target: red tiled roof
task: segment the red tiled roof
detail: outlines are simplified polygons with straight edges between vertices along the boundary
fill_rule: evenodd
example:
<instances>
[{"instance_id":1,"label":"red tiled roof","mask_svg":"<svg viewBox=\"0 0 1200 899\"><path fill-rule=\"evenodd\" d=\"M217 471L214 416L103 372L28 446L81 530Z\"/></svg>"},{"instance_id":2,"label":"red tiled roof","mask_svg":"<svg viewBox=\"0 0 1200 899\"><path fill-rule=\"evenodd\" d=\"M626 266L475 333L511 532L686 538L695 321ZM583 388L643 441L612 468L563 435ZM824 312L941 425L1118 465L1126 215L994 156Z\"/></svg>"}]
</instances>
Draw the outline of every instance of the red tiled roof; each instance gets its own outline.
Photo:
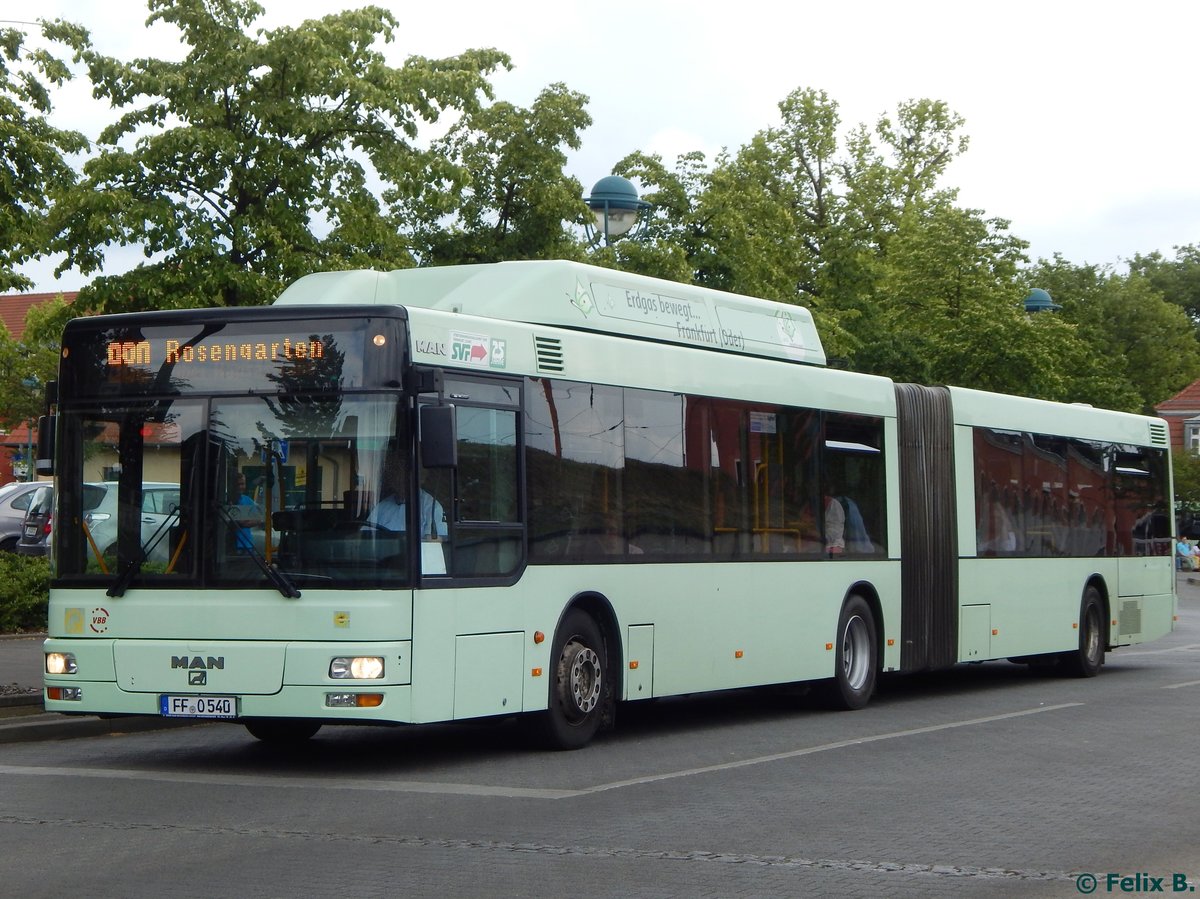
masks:
<instances>
[{"instance_id":1,"label":"red tiled roof","mask_svg":"<svg viewBox=\"0 0 1200 899\"><path fill-rule=\"evenodd\" d=\"M19 340L23 334L27 313L31 307L53 300L61 295L67 303L72 303L78 295L78 291L56 291L56 292L21 294L11 294L0 296L0 319L13 337Z\"/></svg>"},{"instance_id":2,"label":"red tiled roof","mask_svg":"<svg viewBox=\"0 0 1200 899\"><path fill-rule=\"evenodd\" d=\"M1170 441L1172 448L1179 450L1183 448L1185 439L1185 422L1200 416L1200 379L1191 383L1180 392L1155 406L1155 412L1167 421L1170 435Z\"/></svg>"},{"instance_id":3,"label":"red tiled roof","mask_svg":"<svg viewBox=\"0 0 1200 899\"><path fill-rule=\"evenodd\" d=\"M1200 380L1196 380L1172 397L1160 403L1155 406L1156 411L1160 413L1173 411L1180 412L1192 410L1200 412Z\"/></svg>"}]
</instances>

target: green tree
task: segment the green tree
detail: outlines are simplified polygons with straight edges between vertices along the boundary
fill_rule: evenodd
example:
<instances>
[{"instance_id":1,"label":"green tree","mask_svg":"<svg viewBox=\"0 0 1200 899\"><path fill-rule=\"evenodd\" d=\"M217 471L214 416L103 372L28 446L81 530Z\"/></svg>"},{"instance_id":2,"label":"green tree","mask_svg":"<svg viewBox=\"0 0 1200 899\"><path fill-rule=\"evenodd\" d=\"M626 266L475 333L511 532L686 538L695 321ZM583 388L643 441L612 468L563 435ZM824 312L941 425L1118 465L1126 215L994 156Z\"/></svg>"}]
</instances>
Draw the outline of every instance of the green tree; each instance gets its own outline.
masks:
<instances>
[{"instance_id":1,"label":"green tree","mask_svg":"<svg viewBox=\"0 0 1200 899\"><path fill-rule=\"evenodd\" d=\"M709 180L708 167L703 153L696 151L678 157L674 171L668 169L661 157L655 154L631 153L614 167L614 173L635 180L642 186L641 197L651 204L643 237L636 241L619 240L611 247L593 248L588 260L595 264L618 268L689 284L703 279L699 272L711 251L707 242L704 212L697 206Z\"/></svg>"},{"instance_id":2,"label":"green tree","mask_svg":"<svg viewBox=\"0 0 1200 899\"><path fill-rule=\"evenodd\" d=\"M1182 506L1193 511L1200 511L1200 457L1187 452L1175 452L1172 457L1175 499L1178 507Z\"/></svg>"},{"instance_id":3,"label":"green tree","mask_svg":"<svg viewBox=\"0 0 1200 899\"><path fill-rule=\"evenodd\" d=\"M433 143L433 153L459 162L458 177L413 198L414 252L422 264L474 263L527 259L578 258L583 248L565 224L580 225L586 212L579 180L565 175L566 149L580 149L580 132L591 124L584 96L556 83L542 91L528 110L503 101L473 109L455 123L445 137Z\"/></svg>"},{"instance_id":4,"label":"green tree","mask_svg":"<svg viewBox=\"0 0 1200 899\"><path fill-rule=\"evenodd\" d=\"M663 197L679 225L659 232L685 252L694 283L808 306L815 313L829 356L844 358L853 368L914 380L944 380L987 388L1012 381L1005 369L974 364L965 370L956 364L966 356L949 343L951 333L963 346L990 347L989 332L1005 320L1014 328L1021 326L1017 272L1027 244L1008 233L1008 223L956 205L956 193L941 184L949 162L967 148L962 119L938 101L918 100L901 104L893 116L882 116L872 129L859 125L840 148L838 105L823 91L800 89L780 103L780 123L761 132L735 154L721 153L709 171L696 172L697 158L684 157L672 179L655 159L630 168L656 189L645 197L658 205ZM1038 351L1033 356L1041 367L1053 366L1053 355Z\"/></svg>"},{"instance_id":5,"label":"green tree","mask_svg":"<svg viewBox=\"0 0 1200 899\"><path fill-rule=\"evenodd\" d=\"M83 180L56 205L57 249L67 254L62 268L74 266L87 275L101 269L108 245L140 245L149 261L128 274L99 277L80 294L80 304L107 311L184 306L263 304L289 281L312 270L356 266L404 267L412 264L409 243L391 209L382 207L377 183L395 206L431 183L460 178L456 165L417 145L418 129L448 110L471 113L491 90L486 76L509 61L496 50L473 50L441 61L413 56L398 68L387 65L376 43L390 41L399 23L391 13L376 7L344 11L283 29L247 31L264 10L252 0L149 0L150 22L175 25L188 52L179 63L146 57L125 62L94 52L85 33L61 31L88 70L96 94L125 112L99 136L100 153L85 164Z\"/></svg>"},{"instance_id":6,"label":"green tree","mask_svg":"<svg viewBox=\"0 0 1200 899\"><path fill-rule=\"evenodd\" d=\"M632 153L616 170L644 185L643 197L654 205L647 241L638 245L616 244L616 263L648 273L676 277L682 268L688 281L706 286L788 302L804 302L815 307L828 269L827 248L838 241L841 200L838 192L836 150L837 106L822 92L801 89L780 103L782 124L759 133L736 153L721 152L709 167L702 153L680 155L674 172L668 171L660 158ZM823 323L827 344L838 329L832 316Z\"/></svg>"},{"instance_id":7,"label":"green tree","mask_svg":"<svg viewBox=\"0 0 1200 899\"><path fill-rule=\"evenodd\" d=\"M1156 251L1147 255L1136 254L1129 263L1130 271L1143 276L1166 300L1183 308L1193 323L1200 329L1200 245L1174 246L1175 258L1171 260L1165 258L1162 253Z\"/></svg>"},{"instance_id":8,"label":"green tree","mask_svg":"<svg viewBox=\"0 0 1200 899\"><path fill-rule=\"evenodd\" d=\"M1148 278L1139 273L1119 274L1106 267L1091 265L1075 266L1057 254L1052 261L1042 260L1028 272L1029 282L1047 290L1062 307L1061 317L1074 325L1090 352L1090 368L1077 378L1079 399L1110 408L1146 412L1200 376L1200 345L1185 310L1163 298Z\"/></svg>"},{"instance_id":9,"label":"green tree","mask_svg":"<svg viewBox=\"0 0 1200 899\"><path fill-rule=\"evenodd\" d=\"M86 149L89 144L81 133L52 127L46 117L52 112L51 88L67 81L71 75L65 64L45 50L27 50L25 33L13 28L1 28L0 33L0 215L0 291L28 290L33 282L16 270L21 264L46 253L49 237L44 223L51 207L51 197L74 181L76 176L66 157ZM61 25L55 33L69 30L69 26Z\"/></svg>"},{"instance_id":10,"label":"green tree","mask_svg":"<svg viewBox=\"0 0 1200 899\"><path fill-rule=\"evenodd\" d=\"M60 296L54 300L32 307L27 316L22 338L19 342L4 328L0 326L0 427L9 428L35 420L44 411L45 401L44 387L48 382L57 378L61 332L66 322L73 314L71 308Z\"/></svg>"},{"instance_id":11,"label":"green tree","mask_svg":"<svg viewBox=\"0 0 1200 899\"><path fill-rule=\"evenodd\" d=\"M1019 301L1022 293L1016 283L1018 263L1023 259L1024 243L1006 234L1007 222L984 219L979 211L959 208L946 198L913 205L895 219L894 231L887 237L887 252L879 260L872 309L857 320L854 335L858 341L854 367L900 379L926 383L949 383L970 387L1028 393L1032 384L1048 383L1054 357L1034 347L1023 347L1012 342L1033 336L1026 327Z\"/></svg>"}]
</instances>

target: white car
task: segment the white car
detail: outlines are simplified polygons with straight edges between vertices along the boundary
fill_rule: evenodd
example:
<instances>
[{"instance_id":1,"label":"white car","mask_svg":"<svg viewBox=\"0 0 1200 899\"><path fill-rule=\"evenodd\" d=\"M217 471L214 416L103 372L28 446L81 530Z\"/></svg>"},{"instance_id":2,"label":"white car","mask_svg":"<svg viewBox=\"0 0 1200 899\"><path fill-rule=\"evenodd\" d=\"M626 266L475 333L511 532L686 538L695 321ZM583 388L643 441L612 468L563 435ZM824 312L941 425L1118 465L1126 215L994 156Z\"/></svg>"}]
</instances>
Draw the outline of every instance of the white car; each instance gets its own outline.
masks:
<instances>
[{"instance_id":1,"label":"white car","mask_svg":"<svg viewBox=\"0 0 1200 899\"><path fill-rule=\"evenodd\" d=\"M142 495L141 540L149 560L164 563L169 562L170 542L169 530L178 523L178 513L180 501L180 487L178 483L156 482L144 482ZM83 501L84 521L95 545L104 556L115 558L117 554L117 483L113 482L85 483ZM147 545L153 540L157 540L151 548Z\"/></svg>"}]
</instances>

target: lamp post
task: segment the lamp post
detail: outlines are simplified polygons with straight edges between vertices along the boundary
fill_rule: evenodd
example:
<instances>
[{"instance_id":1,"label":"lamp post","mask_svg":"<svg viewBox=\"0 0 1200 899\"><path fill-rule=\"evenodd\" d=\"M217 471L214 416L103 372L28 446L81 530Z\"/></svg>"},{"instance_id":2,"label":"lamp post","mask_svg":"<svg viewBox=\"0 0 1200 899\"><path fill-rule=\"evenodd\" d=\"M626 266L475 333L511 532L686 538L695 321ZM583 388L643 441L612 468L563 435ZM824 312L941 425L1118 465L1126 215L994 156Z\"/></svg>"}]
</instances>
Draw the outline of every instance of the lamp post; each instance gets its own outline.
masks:
<instances>
[{"instance_id":1,"label":"lamp post","mask_svg":"<svg viewBox=\"0 0 1200 899\"><path fill-rule=\"evenodd\" d=\"M34 434L35 420L26 422L27 434L27 452L25 460L26 468L25 481L31 481L36 480L36 475L34 461ZM39 378L34 374L21 379L22 386L32 391L38 390L41 386Z\"/></svg>"},{"instance_id":2,"label":"lamp post","mask_svg":"<svg viewBox=\"0 0 1200 899\"><path fill-rule=\"evenodd\" d=\"M594 222L586 225L589 241L596 246L610 246L615 239L624 236L636 239L645 229L647 220L642 214L651 208L651 204L640 199L632 182L622 176L610 175L599 180L584 201L592 212Z\"/></svg>"}]
</instances>

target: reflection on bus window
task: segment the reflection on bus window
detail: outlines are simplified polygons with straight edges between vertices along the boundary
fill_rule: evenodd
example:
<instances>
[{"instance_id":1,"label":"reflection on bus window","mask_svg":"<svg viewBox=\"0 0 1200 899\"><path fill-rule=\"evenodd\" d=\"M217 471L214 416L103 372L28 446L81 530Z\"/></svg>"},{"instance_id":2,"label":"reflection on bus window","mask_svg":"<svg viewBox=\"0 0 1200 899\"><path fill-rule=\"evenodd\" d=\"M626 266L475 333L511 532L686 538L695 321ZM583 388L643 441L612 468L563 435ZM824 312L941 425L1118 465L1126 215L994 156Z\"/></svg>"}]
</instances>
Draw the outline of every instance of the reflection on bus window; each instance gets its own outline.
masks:
<instances>
[{"instance_id":1,"label":"reflection on bus window","mask_svg":"<svg viewBox=\"0 0 1200 899\"><path fill-rule=\"evenodd\" d=\"M529 531L531 562L687 560L702 556L717 559L827 559L828 501L844 519L839 557L886 556L883 426L879 418L626 388L531 379L526 390L526 465L529 482ZM828 496L821 483L821 471L836 490Z\"/></svg>"},{"instance_id":2,"label":"reflection on bus window","mask_svg":"<svg viewBox=\"0 0 1200 899\"><path fill-rule=\"evenodd\" d=\"M1079 557L1162 555L1171 553L1167 490L1167 467L1165 451L1127 445L980 428L974 430L976 531L978 556Z\"/></svg>"}]
</instances>

